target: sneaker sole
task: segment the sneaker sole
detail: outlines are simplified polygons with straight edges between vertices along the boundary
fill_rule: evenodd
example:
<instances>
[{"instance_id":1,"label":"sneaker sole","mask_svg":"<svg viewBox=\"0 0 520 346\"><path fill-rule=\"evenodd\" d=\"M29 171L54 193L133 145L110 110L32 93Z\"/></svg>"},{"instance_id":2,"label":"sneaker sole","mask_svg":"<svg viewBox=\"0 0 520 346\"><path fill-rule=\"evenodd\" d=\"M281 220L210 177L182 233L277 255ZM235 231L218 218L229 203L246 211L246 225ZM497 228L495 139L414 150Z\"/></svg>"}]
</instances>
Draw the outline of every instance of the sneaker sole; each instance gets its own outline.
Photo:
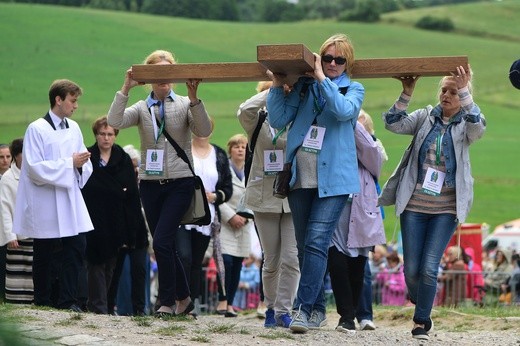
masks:
<instances>
[{"instance_id":1,"label":"sneaker sole","mask_svg":"<svg viewBox=\"0 0 520 346\"><path fill-rule=\"evenodd\" d=\"M310 326L310 324L308 328L312 330L316 330L321 328L327 325L328 320L326 319L322 321L319 326Z\"/></svg>"},{"instance_id":2,"label":"sneaker sole","mask_svg":"<svg viewBox=\"0 0 520 346\"><path fill-rule=\"evenodd\" d=\"M311 330L318 330L327 325L327 323L322 324L324 323L320 324L320 326L309 326L308 328Z\"/></svg>"},{"instance_id":3,"label":"sneaker sole","mask_svg":"<svg viewBox=\"0 0 520 346\"><path fill-rule=\"evenodd\" d=\"M422 340L429 340L429 336L427 335L413 335L414 340L415 339Z\"/></svg>"},{"instance_id":4,"label":"sneaker sole","mask_svg":"<svg viewBox=\"0 0 520 346\"><path fill-rule=\"evenodd\" d=\"M336 331L337 331L350 335L355 335L356 333L356 331L354 330L347 329L340 326L338 326L337 328L336 326Z\"/></svg>"},{"instance_id":5,"label":"sneaker sole","mask_svg":"<svg viewBox=\"0 0 520 346\"><path fill-rule=\"evenodd\" d=\"M290 325L289 328L292 331L296 333L306 333L309 329L308 327L301 325Z\"/></svg>"}]
</instances>

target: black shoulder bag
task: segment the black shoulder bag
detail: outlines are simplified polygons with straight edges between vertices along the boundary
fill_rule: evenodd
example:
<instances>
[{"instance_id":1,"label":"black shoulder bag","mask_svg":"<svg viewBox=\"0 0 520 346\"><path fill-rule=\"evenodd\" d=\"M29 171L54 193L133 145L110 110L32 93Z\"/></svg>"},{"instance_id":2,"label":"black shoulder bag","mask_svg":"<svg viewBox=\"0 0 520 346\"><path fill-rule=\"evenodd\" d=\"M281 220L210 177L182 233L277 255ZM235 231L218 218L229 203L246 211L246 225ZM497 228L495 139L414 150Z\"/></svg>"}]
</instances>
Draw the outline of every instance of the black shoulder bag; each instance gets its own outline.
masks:
<instances>
[{"instance_id":1,"label":"black shoulder bag","mask_svg":"<svg viewBox=\"0 0 520 346\"><path fill-rule=\"evenodd\" d=\"M251 138L247 146L246 152L246 156L244 168L244 174L245 178L244 180L246 187L248 181L253 160L254 151L260 130L267 116L267 110L261 109L258 113L258 122L253 133Z\"/></svg>"}]
</instances>

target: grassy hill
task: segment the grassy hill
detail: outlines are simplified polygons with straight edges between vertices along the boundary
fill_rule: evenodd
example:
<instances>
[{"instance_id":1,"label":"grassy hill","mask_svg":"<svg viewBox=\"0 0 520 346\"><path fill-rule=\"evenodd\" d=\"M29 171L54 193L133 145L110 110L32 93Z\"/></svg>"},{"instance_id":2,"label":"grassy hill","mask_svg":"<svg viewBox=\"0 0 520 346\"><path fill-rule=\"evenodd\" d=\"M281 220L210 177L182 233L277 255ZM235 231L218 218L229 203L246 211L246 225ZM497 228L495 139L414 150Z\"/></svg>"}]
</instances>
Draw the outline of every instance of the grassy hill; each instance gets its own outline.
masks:
<instances>
[{"instance_id":1,"label":"grassy hill","mask_svg":"<svg viewBox=\"0 0 520 346\"><path fill-rule=\"evenodd\" d=\"M47 91L52 79L69 78L79 83L85 89L76 118L82 126L87 144L94 143L89 127L93 119L106 113L115 93L122 85L125 70L133 64L141 63L146 55L158 48L172 50L181 63L210 62L248 62L256 60L257 44L302 43L315 52L330 34L346 32L353 41L358 58L467 55L475 74L475 98L490 123L485 137L472 148L473 174L476 178L475 203L468 222L486 222L493 226L520 216L518 136L512 130L519 127L520 91L513 89L508 80L508 73L511 63L520 57L518 46L520 34L515 18L520 14L520 1L509 1L467 4L386 14L382 23L372 24L319 21L274 24L203 21L128 13L52 6L0 3L0 123L1 129L0 142L7 142L16 137L22 136L28 123L46 112L48 108ZM240 103L255 93L255 82L205 83L199 89L199 95L216 121L214 141L223 146L231 135L242 131L236 119L236 110ZM391 134L384 130L380 116L394 101L401 90L400 83L388 78L360 80L367 90L364 108L374 117L377 133L385 145L390 158L383 170L383 183L393 169L410 138ZM413 23L422 16L437 12L442 16L449 15L459 30L453 34L413 29ZM410 108L436 103L438 77L424 77L419 82ZM135 128L121 131L118 140L120 144L139 144ZM144 87L132 89L131 102L145 97L149 89ZM387 208L386 227L390 234L394 227L393 208ZM186 96L184 85L177 85L175 91Z\"/></svg>"}]
</instances>

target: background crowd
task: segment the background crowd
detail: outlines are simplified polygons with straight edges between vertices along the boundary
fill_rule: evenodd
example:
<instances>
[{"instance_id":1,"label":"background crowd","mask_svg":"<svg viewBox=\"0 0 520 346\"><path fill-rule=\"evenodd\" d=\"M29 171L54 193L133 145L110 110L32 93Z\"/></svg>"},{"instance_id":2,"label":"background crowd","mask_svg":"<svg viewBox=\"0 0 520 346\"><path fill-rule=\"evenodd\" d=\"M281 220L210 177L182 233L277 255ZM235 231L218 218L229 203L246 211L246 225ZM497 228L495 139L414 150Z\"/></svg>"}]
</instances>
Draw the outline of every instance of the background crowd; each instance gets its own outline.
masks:
<instances>
[{"instance_id":1,"label":"background crowd","mask_svg":"<svg viewBox=\"0 0 520 346\"><path fill-rule=\"evenodd\" d=\"M173 316L213 312L233 318L242 310L266 306L261 314L266 328L283 327L300 334L327 325L327 292L331 291L340 320L336 330L353 335L359 329L375 329L370 305L414 305L412 337L427 340L434 325L429 313L435 304L454 306L468 303L478 305L493 297L501 304L520 303L520 257L507 249L496 249L483 264L475 261L475 249L447 245L470 210L473 195L468 146L485 134L486 120L472 97L471 70L461 66L451 75L441 79L438 92L439 104L406 112L419 76L397 77L403 91L382 118L388 131L413 136L407 161L395 187L385 184L381 192L378 176L387 157L382 143L376 138L372 118L361 109L365 94L364 86L350 79L355 54L348 36L340 34L329 37L315 55L314 72L295 80L267 71L272 82L258 84L257 93L238 107L237 118L247 134L232 135L225 150L210 142L215 125L197 92L201 80L187 79L188 96L176 95L170 83L154 83L147 98L127 106L130 90L142 84L134 80L131 67L126 70L122 87L115 95L107 115L96 119L92 126L95 142L86 148L78 124L71 119L83 89L70 80L54 80L49 90L50 110L28 126L25 137L0 146L0 221L2 298L9 303L25 303L103 314ZM182 222L194 190L194 175L201 177L212 217L209 225L193 225ZM394 204L401 223L402 252L387 241L383 227L383 205ZM134 126L139 129L140 150L115 144L119 130ZM273 184L278 173L288 166L291 174L287 199L273 197ZM145 58L144 64L176 64L173 53L157 49ZM252 154L251 167L245 164Z\"/></svg>"}]
</instances>

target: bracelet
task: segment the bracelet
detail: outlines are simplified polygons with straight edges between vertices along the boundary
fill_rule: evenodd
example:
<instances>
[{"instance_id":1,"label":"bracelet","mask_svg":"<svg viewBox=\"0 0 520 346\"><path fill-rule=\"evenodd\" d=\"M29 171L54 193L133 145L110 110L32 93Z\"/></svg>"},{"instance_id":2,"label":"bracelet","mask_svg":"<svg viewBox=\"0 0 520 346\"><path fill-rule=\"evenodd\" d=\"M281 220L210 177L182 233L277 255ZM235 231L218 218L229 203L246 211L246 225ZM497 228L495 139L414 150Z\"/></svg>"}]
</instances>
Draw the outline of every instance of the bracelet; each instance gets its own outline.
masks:
<instances>
[{"instance_id":1,"label":"bracelet","mask_svg":"<svg viewBox=\"0 0 520 346\"><path fill-rule=\"evenodd\" d=\"M190 102L190 107L193 107L201 103L201 100L199 99L195 102L197 103L194 103Z\"/></svg>"}]
</instances>

